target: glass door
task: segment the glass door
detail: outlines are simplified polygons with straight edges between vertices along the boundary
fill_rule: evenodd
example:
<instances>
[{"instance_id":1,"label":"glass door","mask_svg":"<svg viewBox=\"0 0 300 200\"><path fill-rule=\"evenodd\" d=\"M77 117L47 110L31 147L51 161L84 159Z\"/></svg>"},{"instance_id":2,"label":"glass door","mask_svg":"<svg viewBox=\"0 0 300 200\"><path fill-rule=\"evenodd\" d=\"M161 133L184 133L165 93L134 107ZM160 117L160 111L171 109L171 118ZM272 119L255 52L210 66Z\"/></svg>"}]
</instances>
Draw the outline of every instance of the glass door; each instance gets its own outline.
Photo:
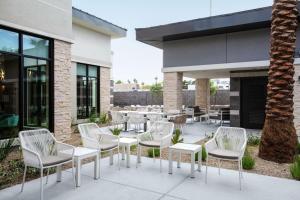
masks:
<instances>
[{"instance_id":1,"label":"glass door","mask_svg":"<svg viewBox=\"0 0 300 200\"><path fill-rule=\"evenodd\" d=\"M24 61L24 127L48 127L49 106L49 78L48 67L47 61L34 58L26 58L25 56Z\"/></svg>"}]
</instances>

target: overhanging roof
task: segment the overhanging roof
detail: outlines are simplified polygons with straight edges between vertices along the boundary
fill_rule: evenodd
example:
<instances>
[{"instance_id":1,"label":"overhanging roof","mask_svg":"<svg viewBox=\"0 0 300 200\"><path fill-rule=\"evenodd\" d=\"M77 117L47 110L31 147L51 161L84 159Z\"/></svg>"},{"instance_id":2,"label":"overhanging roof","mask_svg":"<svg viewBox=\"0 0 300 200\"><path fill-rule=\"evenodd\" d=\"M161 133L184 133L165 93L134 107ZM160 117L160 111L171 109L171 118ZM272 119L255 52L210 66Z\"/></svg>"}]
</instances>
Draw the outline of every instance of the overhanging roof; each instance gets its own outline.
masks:
<instances>
[{"instance_id":1,"label":"overhanging roof","mask_svg":"<svg viewBox=\"0 0 300 200\"><path fill-rule=\"evenodd\" d=\"M82 26L93 30L99 32L109 35L113 38L117 38L124 37L126 36L127 30L126 29L111 23L107 21L95 16L81 10L74 7L72 8L73 22Z\"/></svg>"},{"instance_id":2,"label":"overhanging roof","mask_svg":"<svg viewBox=\"0 0 300 200\"><path fill-rule=\"evenodd\" d=\"M264 7L261 8L250 10L227 14L197 19L175 23L151 27L145 28L136 28L136 39L141 42L145 43L158 48L163 48L163 42L168 41L191 38L196 37L226 33L231 32L242 31L261 28L270 27L271 23L271 15L272 7ZM300 11L300 4L298 1L298 8Z\"/></svg>"}]
</instances>

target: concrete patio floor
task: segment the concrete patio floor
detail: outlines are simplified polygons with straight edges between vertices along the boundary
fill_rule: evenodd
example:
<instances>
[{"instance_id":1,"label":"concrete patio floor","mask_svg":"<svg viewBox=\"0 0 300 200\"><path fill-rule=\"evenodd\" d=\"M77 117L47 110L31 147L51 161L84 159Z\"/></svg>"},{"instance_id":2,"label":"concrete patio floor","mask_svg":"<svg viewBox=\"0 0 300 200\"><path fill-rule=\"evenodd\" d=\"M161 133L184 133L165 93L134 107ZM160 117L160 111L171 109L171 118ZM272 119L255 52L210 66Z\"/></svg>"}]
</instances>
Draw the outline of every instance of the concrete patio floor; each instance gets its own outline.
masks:
<instances>
[{"instance_id":1,"label":"concrete patio floor","mask_svg":"<svg viewBox=\"0 0 300 200\"><path fill-rule=\"evenodd\" d=\"M86 164L82 168L82 179L81 186L75 189L72 181L71 170L63 171L63 178L61 183L56 183L56 175L50 175L49 182L44 189L45 200L120 200L181 200L196 200L200 199L219 200L238 200L242 199L269 200L294 200L299 199L299 193L300 183L296 181L248 173L244 173L243 187L242 191L239 190L238 183L238 175L237 171L222 169L221 174L219 177L216 168L209 167L208 174L208 184L205 184L205 167L202 167L202 172L196 172L196 178L192 179L189 177L190 169L190 165L183 162L180 169L175 168L176 164L174 164L173 175L168 175L168 162L163 160L163 172L159 173L159 159L154 163L152 159L148 158L142 158L142 163L137 169L135 166L136 157L132 156L131 162L131 168L125 168L125 161L121 161L121 168L119 172L116 160L117 156L115 156L115 166L109 166L108 158L101 159L101 178L97 180L93 180L93 163ZM26 182L23 193L20 192L21 185L17 185L0 191L0 200L34 200L39 199L39 179L28 182Z\"/></svg>"}]
</instances>

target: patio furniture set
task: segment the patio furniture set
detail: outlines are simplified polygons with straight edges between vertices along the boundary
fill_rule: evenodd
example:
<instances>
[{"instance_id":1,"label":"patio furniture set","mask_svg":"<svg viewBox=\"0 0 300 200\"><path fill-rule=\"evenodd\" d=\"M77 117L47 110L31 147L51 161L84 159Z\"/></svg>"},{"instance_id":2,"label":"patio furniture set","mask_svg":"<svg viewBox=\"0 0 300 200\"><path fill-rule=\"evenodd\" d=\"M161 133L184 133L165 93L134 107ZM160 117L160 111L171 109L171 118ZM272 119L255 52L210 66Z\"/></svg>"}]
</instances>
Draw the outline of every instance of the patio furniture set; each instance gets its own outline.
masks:
<instances>
[{"instance_id":1,"label":"patio furniture set","mask_svg":"<svg viewBox=\"0 0 300 200\"><path fill-rule=\"evenodd\" d=\"M94 160L94 179L100 178L100 171L101 153L108 152L110 156L109 161L110 165L113 165L113 157L115 152L118 157L118 168L120 171L120 149L124 161L126 153L126 167L130 167L130 147L137 144L137 151L136 168L141 162L141 156L142 148L157 148L160 152L160 172L162 172L162 158L161 153L163 149L169 149L169 174L172 174L172 154L177 153L177 167L180 167L181 158L181 154L191 154L191 172L190 177L195 177L195 156L198 152L198 166L197 170L201 172L202 157L202 149L201 145L179 143L172 145L171 140L174 130L174 123L165 121L154 121L146 132L137 134L135 138L129 138L113 135L109 126L100 128L96 123L88 123L77 125L82 139L83 147L74 147L57 141L51 132L45 129L22 131L19 134L24 160L25 168L22 186L22 192L24 186L26 171L28 166L41 169L40 188L40 198L43 199L43 169L48 169L46 183L48 182L49 168L56 167L57 171L57 181L60 182L61 178L62 165L68 163L72 163L72 174L75 186L80 186L80 180L81 162L83 159L90 158ZM239 170L239 183L241 189L242 169L241 171L242 159L246 147L247 139L245 129L241 128L223 127L219 127L214 137L205 144L207 155L206 163L211 156L217 159L219 164L221 160L230 160L238 162ZM207 182L207 163L206 166L206 174L205 182ZM74 164L76 169L74 174ZM155 156L152 157L155 161Z\"/></svg>"}]
</instances>

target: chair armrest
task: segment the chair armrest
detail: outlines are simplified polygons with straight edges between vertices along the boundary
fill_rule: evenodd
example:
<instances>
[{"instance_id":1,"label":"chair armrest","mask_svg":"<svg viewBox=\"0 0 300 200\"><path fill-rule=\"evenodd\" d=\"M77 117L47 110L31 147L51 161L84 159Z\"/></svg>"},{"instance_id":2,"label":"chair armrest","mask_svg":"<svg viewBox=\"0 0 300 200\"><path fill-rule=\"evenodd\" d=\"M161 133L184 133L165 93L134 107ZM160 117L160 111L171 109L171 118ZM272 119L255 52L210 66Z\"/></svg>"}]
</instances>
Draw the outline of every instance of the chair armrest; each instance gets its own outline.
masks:
<instances>
[{"instance_id":1,"label":"chair armrest","mask_svg":"<svg viewBox=\"0 0 300 200\"><path fill-rule=\"evenodd\" d=\"M208 153L213 150L218 148L216 142L214 138L205 143L205 149L207 153Z\"/></svg>"},{"instance_id":2,"label":"chair armrest","mask_svg":"<svg viewBox=\"0 0 300 200\"><path fill-rule=\"evenodd\" d=\"M60 142L56 142L57 152L57 153L61 153L63 154L65 152L69 152L72 156L72 157L74 156L75 148L74 146L64 143Z\"/></svg>"},{"instance_id":3,"label":"chair armrest","mask_svg":"<svg viewBox=\"0 0 300 200\"><path fill-rule=\"evenodd\" d=\"M101 147L101 143L114 143L119 144L119 138L121 137L117 136L116 136L112 134L99 134L100 139L99 144Z\"/></svg>"},{"instance_id":4,"label":"chair armrest","mask_svg":"<svg viewBox=\"0 0 300 200\"><path fill-rule=\"evenodd\" d=\"M39 168L42 167L42 161L38 153L35 152L26 148L22 147L23 159L24 157L24 162L26 165Z\"/></svg>"},{"instance_id":5,"label":"chair armrest","mask_svg":"<svg viewBox=\"0 0 300 200\"><path fill-rule=\"evenodd\" d=\"M161 138L161 147L169 147L171 142L172 136L172 134L169 134Z\"/></svg>"},{"instance_id":6,"label":"chair armrest","mask_svg":"<svg viewBox=\"0 0 300 200\"><path fill-rule=\"evenodd\" d=\"M240 157L241 159L243 157L246 149L247 143L247 139L242 146L241 148Z\"/></svg>"},{"instance_id":7,"label":"chair armrest","mask_svg":"<svg viewBox=\"0 0 300 200\"><path fill-rule=\"evenodd\" d=\"M84 136L80 137L82 138L83 146L88 148L97 149L99 150L100 148L99 141L98 141L95 139L90 138L86 137L82 137Z\"/></svg>"}]
</instances>

